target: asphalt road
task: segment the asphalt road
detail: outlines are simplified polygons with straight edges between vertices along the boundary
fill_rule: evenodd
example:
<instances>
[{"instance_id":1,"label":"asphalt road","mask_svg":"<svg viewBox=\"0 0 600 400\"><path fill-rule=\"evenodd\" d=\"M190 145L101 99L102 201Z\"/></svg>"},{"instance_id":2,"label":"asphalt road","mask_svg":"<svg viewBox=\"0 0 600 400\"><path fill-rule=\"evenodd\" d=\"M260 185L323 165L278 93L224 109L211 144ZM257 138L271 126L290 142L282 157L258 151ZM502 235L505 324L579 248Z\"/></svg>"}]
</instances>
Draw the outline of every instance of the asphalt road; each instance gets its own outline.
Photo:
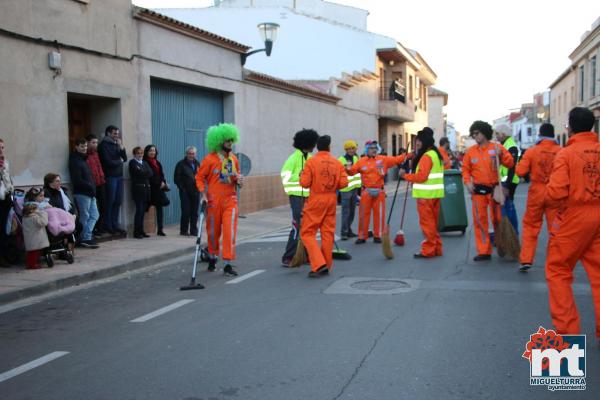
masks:
<instances>
[{"instance_id":1,"label":"asphalt road","mask_svg":"<svg viewBox=\"0 0 600 400\"><path fill-rule=\"evenodd\" d=\"M445 257L429 260L413 260L422 237L414 213L414 201L410 200L406 228L407 245L393 248L397 257L389 262L382 257L381 247L370 242L359 247L350 242L339 242L353 255L352 261L336 261L333 274L319 279L307 279L308 268L290 270L279 267L283 244L276 237L240 245L238 266L241 274L264 270L234 284L219 272L207 273L203 263L199 278L208 289L181 293L179 286L188 283L191 260L72 292L0 314L0 398L4 400L127 399L195 400L234 399L288 400L299 399L331 400L338 399L598 399L600 394L600 351L594 336L594 315L589 288L583 269L578 266L575 289L584 332L588 334L586 392L550 392L543 386L532 387L529 383L529 363L521 357L525 344L540 325L551 329L543 270L544 246L539 246L537 264L527 275L516 272L516 264L499 260L475 265L472 235L444 234ZM26 372L13 369L48 355ZM518 189L518 209L522 216L525 188ZM173 304L170 311L141 318ZM399 213L395 213L392 230L398 229Z\"/></svg>"}]
</instances>

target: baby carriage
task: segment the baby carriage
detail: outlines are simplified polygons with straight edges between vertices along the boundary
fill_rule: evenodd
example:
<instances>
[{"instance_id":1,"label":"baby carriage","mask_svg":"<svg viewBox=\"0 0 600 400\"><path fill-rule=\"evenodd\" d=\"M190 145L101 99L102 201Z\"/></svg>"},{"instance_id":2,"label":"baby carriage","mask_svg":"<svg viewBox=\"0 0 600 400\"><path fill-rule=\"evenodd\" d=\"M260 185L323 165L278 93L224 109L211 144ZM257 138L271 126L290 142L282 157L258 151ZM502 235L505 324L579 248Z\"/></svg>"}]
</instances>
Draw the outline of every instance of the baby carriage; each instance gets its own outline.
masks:
<instances>
[{"instance_id":1,"label":"baby carriage","mask_svg":"<svg viewBox=\"0 0 600 400\"><path fill-rule=\"evenodd\" d=\"M24 241L21 221L22 223L22 210L24 202L24 198L25 192L20 189L15 189L11 196L12 207L11 208L8 215L6 226L1 228L6 230L6 240L4 257L9 264L17 264L25 250L24 247Z\"/></svg>"},{"instance_id":2,"label":"baby carriage","mask_svg":"<svg viewBox=\"0 0 600 400\"><path fill-rule=\"evenodd\" d=\"M74 252L73 248L75 241L75 224L73 220L72 228L67 231L67 233L54 223L52 214L56 211L66 214L62 209L51 209L45 209L49 216L49 222L46 229L49 245L44 251L44 258L49 268L54 266L53 254L57 255L59 259L67 261L68 265L74 263Z\"/></svg>"}]
</instances>

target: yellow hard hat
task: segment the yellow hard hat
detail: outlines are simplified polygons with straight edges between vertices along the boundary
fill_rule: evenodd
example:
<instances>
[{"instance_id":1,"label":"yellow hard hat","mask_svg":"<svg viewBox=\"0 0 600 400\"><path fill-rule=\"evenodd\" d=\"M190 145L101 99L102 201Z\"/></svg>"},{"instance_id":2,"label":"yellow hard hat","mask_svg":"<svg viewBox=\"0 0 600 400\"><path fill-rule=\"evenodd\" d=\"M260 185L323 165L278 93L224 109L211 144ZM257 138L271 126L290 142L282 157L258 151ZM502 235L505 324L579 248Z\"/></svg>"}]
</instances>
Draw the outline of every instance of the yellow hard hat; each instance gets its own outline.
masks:
<instances>
[{"instance_id":1,"label":"yellow hard hat","mask_svg":"<svg viewBox=\"0 0 600 400\"><path fill-rule=\"evenodd\" d=\"M358 148L358 145L356 141L352 140L348 140L344 142L344 150L346 150L350 148Z\"/></svg>"}]
</instances>

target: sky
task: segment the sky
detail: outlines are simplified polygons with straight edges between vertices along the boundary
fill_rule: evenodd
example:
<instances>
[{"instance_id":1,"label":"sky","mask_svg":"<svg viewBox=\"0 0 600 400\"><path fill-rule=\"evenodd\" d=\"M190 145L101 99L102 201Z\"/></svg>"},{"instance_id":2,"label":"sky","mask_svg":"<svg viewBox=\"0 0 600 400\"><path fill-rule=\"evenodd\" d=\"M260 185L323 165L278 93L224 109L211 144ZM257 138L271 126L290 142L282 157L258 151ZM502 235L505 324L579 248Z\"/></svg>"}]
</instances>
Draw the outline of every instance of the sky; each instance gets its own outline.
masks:
<instances>
[{"instance_id":1,"label":"sky","mask_svg":"<svg viewBox=\"0 0 600 400\"><path fill-rule=\"evenodd\" d=\"M531 102L533 94L545 90L570 64L569 55L578 45L583 34L600 15L600 0L414 0L409 1L389 0L336 0L332 2L369 10L368 27L370 31L393 37L405 46L418 51L438 76L436 87L448 93L449 99L446 111L449 119L461 133L466 134L472 121L479 119L491 122L526 102ZM150 8L201 7L212 6L213 0L133 0L136 5Z\"/></svg>"}]
</instances>

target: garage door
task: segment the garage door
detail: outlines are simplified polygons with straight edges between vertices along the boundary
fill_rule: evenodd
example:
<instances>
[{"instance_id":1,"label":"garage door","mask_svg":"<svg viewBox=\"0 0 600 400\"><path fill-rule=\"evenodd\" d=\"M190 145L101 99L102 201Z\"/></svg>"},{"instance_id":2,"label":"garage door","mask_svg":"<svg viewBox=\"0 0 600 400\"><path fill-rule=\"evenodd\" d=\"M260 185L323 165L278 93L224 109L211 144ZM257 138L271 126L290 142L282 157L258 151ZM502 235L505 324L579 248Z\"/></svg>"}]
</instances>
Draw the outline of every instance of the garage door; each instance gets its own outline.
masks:
<instances>
[{"instance_id":1,"label":"garage door","mask_svg":"<svg viewBox=\"0 0 600 400\"><path fill-rule=\"evenodd\" d=\"M159 153L158 157L163 166L166 179L173 190L169 194L171 203L164 211L165 224L178 223L181 214L178 191L173 182L173 176L176 163L183 158L186 147L192 145L197 147L199 161L205 154L205 134L208 127L223 121L223 94L190 86L180 85L159 80L151 80L152 133L153 143L157 146Z\"/></svg>"}]
</instances>

